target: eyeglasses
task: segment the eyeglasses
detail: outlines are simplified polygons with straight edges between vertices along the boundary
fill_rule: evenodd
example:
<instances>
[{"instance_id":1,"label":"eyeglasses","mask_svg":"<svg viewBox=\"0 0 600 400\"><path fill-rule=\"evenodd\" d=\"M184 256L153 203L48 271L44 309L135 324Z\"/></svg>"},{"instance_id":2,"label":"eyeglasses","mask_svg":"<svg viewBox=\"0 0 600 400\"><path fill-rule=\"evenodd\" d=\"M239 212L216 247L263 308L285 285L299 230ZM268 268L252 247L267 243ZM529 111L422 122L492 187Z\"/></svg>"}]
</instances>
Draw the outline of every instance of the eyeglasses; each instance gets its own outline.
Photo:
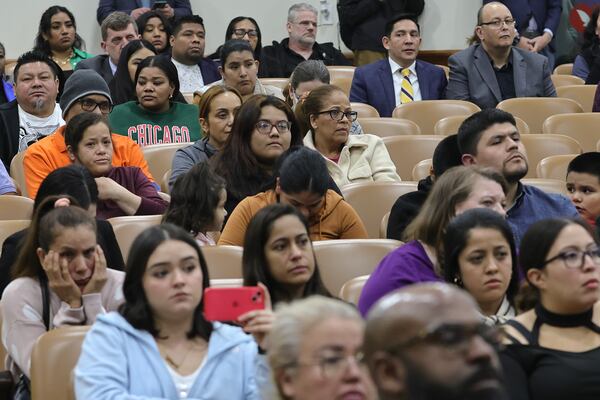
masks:
<instances>
[{"instance_id":1,"label":"eyeglasses","mask_svg":"<svg viewBox=\"0 0 600 400\"><path fill-rule=\"evenodd\" d=\"M252 29L248 30L242 29L234 29L232 34L238 38L242 38L247 34L249 38L255 38L259 35L258 34L257 30Z\"/></svg>"},{"instance_id":2,"label":"eyeglasses","mask_svg":"<svg viewBox=\"0 0 600 400\"><path fill-rule=\"evenodd\" d=\"M583 268L585 261L585 255L589 256L593 263L600 266L600 248L595 247L584 251L580 250L568 250L560 253L554 257L549 259L544 262L544 266L558 259L562 260L566 268L571 269Z\"/></svg>"},{"instance_id":3,"label":"eyeglasses","mask_svg":"<svg viewBox=\"0 0 600 400\"><path fill-rule=\"evenodd\" d=\"M334 355L320 356L315 362L307 363L303 363L297 362L290 365L290 367L297 366L303 366L307 367L318 366L324 379L330 379L338 377L344 373L349 367L351 362L353 362L360 368L365 368L364 359L364 355L361 351L355 354L347 355Z\"/></svg>"},{"instance_id":4,"label":"eyeglasses","mask_svg":"<svg viewBox=\"0 0 600 400\"><path fill-rule=\"evenodd\" d=\"M507 18L503 20L495 20L488 22L483 22L478 25L483 26L487 25L490 26L495 29L500 29L504 23L507 27L511 27L515 25L515 19L511 18Z\"/></svg>"},{"instance_id":5,"label":"eyeglasses","mask_svg":"<svg viewBox=\"0 0 600 400\"><path fill-rule=\"evenodd\" d=\"M358 113L359 112L353 111L348 111L344 112L339 110L328 110L316 113L317 115L324 114L329 114L332 119L338 121L342 121L344 116L351 122L353 122L357 119Z\"/></svg>"},{"instance_id":6,"label":"eyeglasses","mask_svg":"<svg viewBox=\"0 0 600 400\"><path fill-rule=\"evenodd\" d=\"M288 133L291 127L291 122L283 120L272 123L267 120L259 120L255 125L258 132L262 134L267 135L272 132L273 127L275 127L277 131L281 134Z\"/></svg>"},{"instance_id":7,"label":"eyeglasses","mask_svg":"<svg viewBox=\"0 0 600 400\"><path fill-rule=\"evenodd\" d=\"M108 101L97 102L93 100L84 98L77 101L81 106L82 110L88 112L93 112L97 108L99 108L102 114L108 114L113 110L113 105Z\"/></svg>"},{"instance_id":8,"label":"eyeglasses","mask_svg":"<svg viewBox=\"0 0 600 400\"><path fill-rule=\"evenodd\" d=\"M483 323L469 325L459 324L443 324L426 329L410 339L388 350L389 353L396 354L400 348L408 347L416 344L420 342L428 342L453 351L462 352L469 350L469 344L475 336L478 336L491 345L496 348L500 346L501 340L500 331L495 327L487 325Z\"/></svg>"}]
</instances>

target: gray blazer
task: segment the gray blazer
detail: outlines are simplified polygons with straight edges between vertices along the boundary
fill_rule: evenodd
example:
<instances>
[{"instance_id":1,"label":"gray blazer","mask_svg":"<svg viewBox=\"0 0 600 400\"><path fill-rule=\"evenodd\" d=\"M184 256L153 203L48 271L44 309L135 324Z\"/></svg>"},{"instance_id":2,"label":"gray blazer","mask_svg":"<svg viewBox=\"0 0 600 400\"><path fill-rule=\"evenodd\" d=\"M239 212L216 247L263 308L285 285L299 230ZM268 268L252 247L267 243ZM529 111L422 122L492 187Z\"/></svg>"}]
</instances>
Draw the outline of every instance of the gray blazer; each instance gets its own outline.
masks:
<instances>
[{"instance_id":1,"label":"gray blazer","mask_svg":"<svg viewBox=\"0 0 600 400\"><path fill-rule=\"evenodd\" d=\"M450 72L446 95L447 99L467 100L476 104L482 109L495 107L502 99L500 89L490 59L481 45L477 44L456 53L448 58ZM556 91L550 77L551 72L549 68L547 58L536 53L529 52L513 47L511 52L516 97L556 97Z\"/></svg>"},{"instance_id":2,"label":"gray blazer","mask_svg":"<svg viewBox=\"0 0 600 400\"><path fill-rule=\"evenodd\" d=\"M109 63L109 56L105 54L106 55L100 55L87 59L80 61L77 65L75 69L77 70L82 69L91 69L99 73L108 85L113 77L112 70Z\"/></svg>"}]
</instances>

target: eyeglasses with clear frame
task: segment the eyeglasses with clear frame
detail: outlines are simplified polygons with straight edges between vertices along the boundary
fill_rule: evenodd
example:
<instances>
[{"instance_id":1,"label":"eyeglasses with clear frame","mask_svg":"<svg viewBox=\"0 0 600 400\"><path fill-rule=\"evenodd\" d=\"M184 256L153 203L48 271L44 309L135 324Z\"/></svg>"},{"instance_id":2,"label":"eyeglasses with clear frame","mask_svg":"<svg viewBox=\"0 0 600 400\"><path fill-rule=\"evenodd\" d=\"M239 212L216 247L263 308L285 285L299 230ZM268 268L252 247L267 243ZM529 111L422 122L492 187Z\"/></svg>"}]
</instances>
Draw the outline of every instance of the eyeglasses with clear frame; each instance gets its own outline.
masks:
<instances>
[{"instance_id":1,"label":"eyeglasses with clear frame","mask_svg":"<svg viewBox=\"0 0 600 400\"><path fill-rule=\"evenodd\" d=\"M357 121L356 120L358 115L358 111L348 111L344 112L340 110L332 109L334 110L330 110L322 111L315 114L319 115L324 114L329 114L331 118L332 119L338 121L342 121L344 117L344 116L351 122Z\"/></svg>"},{"instance_id":2,"label":"eyeglasses with clear frame","mask_svg":"<svg viewBox=\"0 0 600 400\"><path fill-rule=\"evenodd\" d=\"M561 252L555 256L545 261L543 265L544 266L558 259L562 260L564 264L567 269L581 269L585 264L585 255L589 256L593 263L600 267L600 249L597 245L584 251L583 250L575 249L568 250Z\"/></svg>"},{"instance_id":3,"label":"eyeglasses with clear frame","mask_svg":"<svg viewBox=\"0 0 600 400\"><path fill-rule=\"evenodd\" d=\"M77 101L80 105L83 111L89 112L93 112L97 108L99 108L102 114L107 115L112 111L113 107L110 101L97 102L91 99L82 98Z\"/></svg>"},{"instance_id":4,"label":"eyeglasses with clear frame","mask_svg":"<svg viewBox=\"0 0 600 400\"><path fill-rule=\"evenodd\" d=\"M489 26L495 29L500 29L504 23L509 28L515 25L515 19L511 18L507 18L503 20L499 19L488 22L483 22L478 25L483 26Z\"/></svg>"},{"instance_id":5,"label":"eyeglasses with clear frame","mask_svg":"<svg viewBox=\"0 0 600 400\"><path fill-rule=\"evenodd\" d=\"M309 367L318 366L320 370L323 379L330 379L338 377L346 371L352 362L361 369L366 369L364 355L361 351L356 353L348 355L336 354L318 356L318 358L313 362L304 363L298 362L289 365L289 367L298 367L296 366Z\"/></svg>"},{"instance_id":6,"label":"eyeglasses with clear frame","mask_svg":"<svg viewBox=\"0 0 600 400\"><path fill-rule=\"evenodd\" d=\"M274 126L279 134L284 134L289 132L291 127L291 122L283 120L277 121L273 123L267 120L259 120L255 126L258 132L265 135L269 135L272 131Z\"/></svg>"},{"instance_id":7,"label":"eyeglasses with clear frame","mask_svg":"<svg viewBox=\"0 0 600 400\"><path fill-rule=\"evenodd\" d=\"M423 342L427 342L460 353L468 351L470 343L475 336L479 337L496 349L501 348L501 341L502 337L501 332L498 328L481 323L469 324L462 324L444 323L429 328L425 328L415 336L407 340L388 349L387 352L396 355L400 349L412 346Z\"/></svg>"},{"instance_id":8,"label":"eyeglasses with clear frame","mask_svg":"<svg viewBox=\"0 0 600 400\"><path fill-rule=\"evenodd\" d=\"M235 29L232 31L233 35L240 39L244 37L247 34L249 38L256 38L258 35L258 31L253 29L247 30L241 28L237 28L239 29Z\"/></svg>"}]
</instances>

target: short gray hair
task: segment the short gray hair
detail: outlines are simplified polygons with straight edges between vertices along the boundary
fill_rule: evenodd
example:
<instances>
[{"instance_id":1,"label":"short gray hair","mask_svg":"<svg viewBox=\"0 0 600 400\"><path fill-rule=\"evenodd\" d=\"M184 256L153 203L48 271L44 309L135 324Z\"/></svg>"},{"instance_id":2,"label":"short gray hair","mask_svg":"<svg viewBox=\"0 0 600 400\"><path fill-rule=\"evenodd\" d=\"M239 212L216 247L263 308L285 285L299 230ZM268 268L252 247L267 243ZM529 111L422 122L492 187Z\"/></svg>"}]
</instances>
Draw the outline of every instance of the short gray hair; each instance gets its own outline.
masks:
<instances>
[{"instance_id":1,"label":"short gray hair","mask_svg":"<svg viewBox=\"0 0 600 400\"><path fill-rule=\"evenodd\" d=\"M318 16L318 11L315 7L310 4L306 3L296 3L291 6L288 11L288 22L293 22L296 20L297 14L298 12L303 11L309 11L313 13L317 16Z\"/></svg>"},{"instance_id":2,"label":"short gray hair","mask_svg":"<svg viewBox=\"0 0 600 400\"><path fill-rule=\"evenodd\" d=\"M329 71L322 60L305 60L298 64L292 73L289 79L291 87L295 90L300 83L318 80L326 84L330 84L330 75Z\"/></svg>"},{"instance_id":3,"label":"short gray hair","mask_svg":"<svg viewBox=\"0 0 600 400\"><path fill-rule=\"evenodd\" d=\"M275 313L275 320L268 337L268 359L272 372L273 379L277 388L281 392L275 379L278 373L294 366L298 361L302 340L311 340L305 336L306 332L329 318L337 318L356 321L363 326L364 322L356 308L340 300L318 295L314 295L288 304L280 303ZM285 398L280 393L278 399Z\"/></svg>"},{"instance_id":4,"label":"short gray hair","mask_svg":"<svg viewBox=\"0 0 600 400\"><path fill-rule=\"evenodd\" d=\"M115 11L107 16L103 21L101 25L101 36L103 41L106 41L108 33L108 29L115 31L121 31L126 29L129 24L132 24L136 33L138 33L138 28L136 23L134 19L129 15L123 12Z\"/></svg>"}]
</instances>

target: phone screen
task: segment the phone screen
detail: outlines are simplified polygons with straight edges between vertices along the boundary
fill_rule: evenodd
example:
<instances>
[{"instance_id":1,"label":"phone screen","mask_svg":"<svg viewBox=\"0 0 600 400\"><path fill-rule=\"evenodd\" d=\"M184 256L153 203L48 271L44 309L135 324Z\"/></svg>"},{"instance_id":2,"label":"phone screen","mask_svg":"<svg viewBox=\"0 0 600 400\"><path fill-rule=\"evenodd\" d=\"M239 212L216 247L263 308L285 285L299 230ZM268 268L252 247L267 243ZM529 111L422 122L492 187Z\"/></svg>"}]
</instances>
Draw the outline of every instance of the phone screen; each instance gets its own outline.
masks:
<instances>
[{"instance_id":1,"label":"phone screen","mask_svg":"<svg viewBox=\"0 0 600 400\"><path fill-rule=\"evenodd\" d=\"M154 9L161 8L162 8L166 7L167 3L166 1L156 1L153 6Z\"/></svg>"}]
</instances>

